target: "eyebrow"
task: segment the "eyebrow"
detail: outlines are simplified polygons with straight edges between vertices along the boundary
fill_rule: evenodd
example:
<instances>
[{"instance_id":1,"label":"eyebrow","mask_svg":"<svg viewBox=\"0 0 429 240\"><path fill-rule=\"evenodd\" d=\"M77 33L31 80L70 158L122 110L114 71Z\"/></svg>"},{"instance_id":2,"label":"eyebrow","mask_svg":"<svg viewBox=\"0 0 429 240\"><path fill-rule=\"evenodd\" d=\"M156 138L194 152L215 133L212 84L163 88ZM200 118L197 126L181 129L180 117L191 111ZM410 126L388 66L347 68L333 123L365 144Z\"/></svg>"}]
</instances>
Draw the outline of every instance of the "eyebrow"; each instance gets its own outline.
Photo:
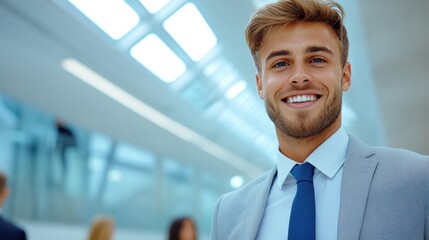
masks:
<instances>
[{"instance_id":1,"label":"eyebrow","mask_svg":"<svg viewBox=\"0 0 429 240\"><path fill-rule=\"evenodd\" d=\"M327 47L321 46L310 46L306 48L305 53L310 53L321 52L325 52L329 54L333 55L333 52L329 49Z\"/></svg>"},{"instance_id":2,"label":"eyebrow","mask_svg":"<svg viewBox=\"0 0 429 240\"><path fill-rule=\"evenodd\" d=\"M329 54L333 55L333 53L329 48L322 46L310 46L305 49L305 53L306 53L325 52ZM292 55L291 51L287 50L278 50L280 51L275 51L270 53L265 60L265 62L274 57L281 56L287 56Z\"/></svg>"},{"instance_id":3,"label":"eyebrow","mask_svg":"<svg viewBox=\"0 0 429 240\"><path fill-rule=\"evenodd\" d=\"M280 51L275 51L270 53L265 60L266 63L269 59L270 59L274 57L281 56L287 56L292 55L290 51L288 50L278 50Z\"/></svg>"}]
</instances>

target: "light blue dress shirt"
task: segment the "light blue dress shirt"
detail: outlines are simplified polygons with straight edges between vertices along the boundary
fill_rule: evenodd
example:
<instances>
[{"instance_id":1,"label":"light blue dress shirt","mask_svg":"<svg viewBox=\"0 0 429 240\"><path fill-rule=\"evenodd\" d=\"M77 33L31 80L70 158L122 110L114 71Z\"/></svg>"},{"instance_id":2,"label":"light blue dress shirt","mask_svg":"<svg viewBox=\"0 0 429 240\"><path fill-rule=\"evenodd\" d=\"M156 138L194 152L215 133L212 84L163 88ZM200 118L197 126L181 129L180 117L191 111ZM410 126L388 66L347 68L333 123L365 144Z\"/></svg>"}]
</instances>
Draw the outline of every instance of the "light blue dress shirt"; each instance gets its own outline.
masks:
<instances>
[{"instance_id":1,"label":"light blue dress shirt","mask_svg":"<svg viewBox=\"0 0 429 240\"><path fill-rule=\"evenodd\" d=\"M315 168L313 180L315 192L316 214L316 240L336 240L340 202L341 182L343 170L343 165L349 141L349 137L344 129L340 128L329 138L310 154L305 161L311 163ZM293 200L295 196L297 188L295 179L290 173L296 162L286 157L279 151L277 155L277 176L270 191L265 210L256 239L261 240L286 240L288 236L289 219Z\"/></svg>"}]
</instances>

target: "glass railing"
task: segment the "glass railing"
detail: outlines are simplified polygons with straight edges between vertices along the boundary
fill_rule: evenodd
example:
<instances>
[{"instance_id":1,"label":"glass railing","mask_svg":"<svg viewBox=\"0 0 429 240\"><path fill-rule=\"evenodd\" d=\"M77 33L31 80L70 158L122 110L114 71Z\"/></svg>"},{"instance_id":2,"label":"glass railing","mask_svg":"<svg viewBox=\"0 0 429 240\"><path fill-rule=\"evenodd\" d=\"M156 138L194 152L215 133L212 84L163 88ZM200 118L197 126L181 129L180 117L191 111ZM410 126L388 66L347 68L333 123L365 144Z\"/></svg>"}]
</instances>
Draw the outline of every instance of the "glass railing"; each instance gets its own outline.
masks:
<instances>
[{"instance_id":1,"label":"glass railing","mask_svg":"<svg viewBox=\"0 0 429 240\"><path fill-rule=\"evenodd\" d=\"M154 154L148 149L144 149L122 142L114 140L108 136L80 128L69 123L63 122L41 111L3 96L0 100L0 169L8 175L11 194L3 210L8 217L24 221L87 225L96 214L108 214L114 217L119 227L148 231L165 231L173 218L184 215L192 216L196 220L200 234L209 234L212 207L220 194L230 190L229 179L225 179L179 159Z\"/></svg>"}]
</instances>

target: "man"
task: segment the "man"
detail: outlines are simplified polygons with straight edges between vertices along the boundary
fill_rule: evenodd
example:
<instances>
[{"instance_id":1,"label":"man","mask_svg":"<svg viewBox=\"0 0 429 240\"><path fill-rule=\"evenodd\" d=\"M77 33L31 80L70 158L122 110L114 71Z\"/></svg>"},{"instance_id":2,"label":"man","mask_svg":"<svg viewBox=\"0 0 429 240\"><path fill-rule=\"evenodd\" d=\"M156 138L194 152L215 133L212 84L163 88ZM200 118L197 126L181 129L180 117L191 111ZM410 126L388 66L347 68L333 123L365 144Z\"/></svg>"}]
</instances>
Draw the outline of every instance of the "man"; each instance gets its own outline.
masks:
<instances>
[{"instance_id":1,"label":"man","mask_svg":"<svg viewBox=\"0 0 429 240\"><path fill-rule=\"evenodd\" d=\"M67 152L71 149L76 148L77 144L76 143L76 139L75 135L71 129L60 119L56 119L55 123L56 127L57 133L56 145L55 146L56 150L59 154L62 166L62 175L65 176L68 174L68 165Z\"/></svg>"},{"instance_id":2,"label":"man","mask_svg":"<svg viewBox=\"0 0 429 240\"><path fill-rule=\"evenodd\" d=\"M391 240L420 239L429 239L429 157L404 150L369 146L347 134L341 125L342 92L347 91L351 84L351 64L347 62L348 48L347 32L343 24L343 9L338 3L314 0L282 0L259 9L253 16L246 29L246 39L257 67L256 84L260 98L264 100L268 114L275 125L279 146L277 166L273 169L234 192L223 195L215 206L212 222L211 239L221 240L234 239L247 240L251 239L328 240L387 239Z\"/></svg>"},{"instance_id":3,"label":"man","mask_svg":"<svg viewBox=\"0 0 429 240\"><path fill-rule=\"evenodd\" d=\"M3 240L26 240L26 235L24 231L5 219L0 215L0 239ZM0 171L0 208L4 203L9 193L9 190L7 186L7 179L5 175Z\"/></svg>"}]
</instances>

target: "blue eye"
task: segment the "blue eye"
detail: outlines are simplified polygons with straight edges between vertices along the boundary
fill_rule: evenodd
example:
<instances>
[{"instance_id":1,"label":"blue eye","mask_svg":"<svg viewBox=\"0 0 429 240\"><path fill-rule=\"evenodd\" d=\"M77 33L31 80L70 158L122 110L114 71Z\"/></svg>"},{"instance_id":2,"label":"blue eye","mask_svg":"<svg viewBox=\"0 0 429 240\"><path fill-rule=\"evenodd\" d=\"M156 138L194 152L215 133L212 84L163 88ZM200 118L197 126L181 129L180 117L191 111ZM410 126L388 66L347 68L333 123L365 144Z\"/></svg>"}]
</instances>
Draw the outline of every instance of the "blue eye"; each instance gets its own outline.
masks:
<instances>
[{"instance_id":1,"label":"blue eye","mask_svg":"<svg viewBox=\"0 0 429 240\"><path fill-rule=\"evenodd\" d=\"M274 65L275 68L287 66L287 63L283 61L284 62L279 62L275 64Z\"/></svg>"},{"instance_id":2,"label":"blue eye","mask_svg":"<svg viewBox=\"0 0 429 240\"><path fill-rule=\"evenodd\" d=\"M320 58L315 58L313 59L309 62L316 63L322 63L326 62L324 59Z\"/></svg>"}]
</instances>

